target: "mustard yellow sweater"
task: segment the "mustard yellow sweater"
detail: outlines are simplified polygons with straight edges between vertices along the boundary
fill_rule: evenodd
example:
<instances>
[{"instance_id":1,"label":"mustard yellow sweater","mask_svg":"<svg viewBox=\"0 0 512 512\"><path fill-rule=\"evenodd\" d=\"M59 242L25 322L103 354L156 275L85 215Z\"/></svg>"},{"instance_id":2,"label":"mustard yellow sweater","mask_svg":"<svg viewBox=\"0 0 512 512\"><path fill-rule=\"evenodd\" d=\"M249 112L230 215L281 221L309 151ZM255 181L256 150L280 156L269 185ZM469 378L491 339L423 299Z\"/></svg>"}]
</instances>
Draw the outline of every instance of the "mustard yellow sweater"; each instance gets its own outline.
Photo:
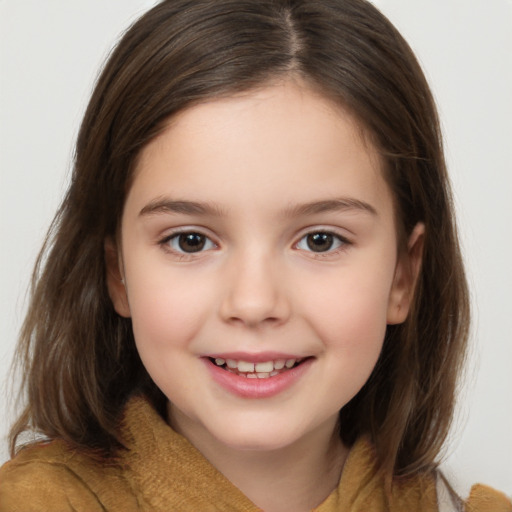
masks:
<instances>
[{"instance_id":1,"label":"mustard yellow sweater","mask_svg":"<svg viewBox=\"0 0 512 512\"><path fill-rule=\"evenodd\" d=\"M0 512L130 512L134 511L169 512L206 512L210 511L241 512L258 512L258 508L209 463L187 440L173 431L143 398L133 398L126 408L123 434L130 449L122 454L119 464L109 466L98 462L84 454L71 451L61 440L26 448L0 469ZM391 495L386 495L382 480L373 474L374 461L372 448L368 442L361 440L350 451L338 488L313 512L438 512L435 477L411 479L403 482L395 482ZM484 486L474 486L465 508L472 512L512 512L512 505L505 496Z\"/></svg>"}]
</instances>

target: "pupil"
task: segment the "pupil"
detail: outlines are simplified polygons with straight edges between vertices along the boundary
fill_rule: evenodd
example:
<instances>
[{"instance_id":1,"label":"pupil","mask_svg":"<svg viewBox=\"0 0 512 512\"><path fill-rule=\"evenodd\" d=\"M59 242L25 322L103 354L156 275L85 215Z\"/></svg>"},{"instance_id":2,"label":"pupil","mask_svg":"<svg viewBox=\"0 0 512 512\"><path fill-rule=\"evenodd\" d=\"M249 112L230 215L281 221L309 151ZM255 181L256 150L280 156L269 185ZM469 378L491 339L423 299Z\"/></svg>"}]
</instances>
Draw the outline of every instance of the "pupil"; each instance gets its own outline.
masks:
<instances>
[{"instance_id":1,"label":"pupil","mask_svg":"<svg viewBox=\"0 0 512 512\"><path fill-rule=\"evenodd\" d=\"M186 252L190 253L197 252L202 250L205 244L205 238L203 235L196 233L187 233L179 236L179 245L180 249Z\"/></svg>"},{"instance_id":2,"label":"pupil","mask_svg":"<svg viewBox=\"0 0 512 512\"><path fill-rule=\"evenodd\" d=\"M307 240L307 244L309 249L315 252L321 252L329 250L332 246L333 242L333 235L326 233L317 233L308 235Z\"/></svg>"}]
</instances>

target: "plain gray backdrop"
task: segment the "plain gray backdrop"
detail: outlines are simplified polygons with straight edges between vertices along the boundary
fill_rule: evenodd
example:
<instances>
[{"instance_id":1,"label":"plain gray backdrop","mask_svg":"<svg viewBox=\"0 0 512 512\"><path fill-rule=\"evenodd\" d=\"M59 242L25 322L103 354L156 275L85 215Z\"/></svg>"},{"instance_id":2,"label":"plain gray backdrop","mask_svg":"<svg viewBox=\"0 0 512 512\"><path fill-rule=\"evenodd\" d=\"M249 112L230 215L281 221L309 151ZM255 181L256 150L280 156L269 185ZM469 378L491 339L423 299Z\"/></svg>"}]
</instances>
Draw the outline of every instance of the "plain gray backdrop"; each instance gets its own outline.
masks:
<instances>
[{"instance_id":1,"label":"plain gray backdrop","mask_svg":"<svg viewBox=\"0 0 512 512\"><path fill-rule=\"evenodd\" d=\"M453 181L474 310L471 358L444 467L459 493L466 494L470 484L479 480L512 494L512 227L512 97L512 0L375 0L375 4L392 20L413 47L424 68L438 102L445 136L448 163ZM74 139L95 77L101 64L120 32L156 2L148 0L0 0L0 327L0 434L2 442L13 416L10 404L8 369L26 305L26 292L32 266L46 231L66 187ZM0 444L0 464L8 458L6 441Z\"/></svg>"}]
</instances>

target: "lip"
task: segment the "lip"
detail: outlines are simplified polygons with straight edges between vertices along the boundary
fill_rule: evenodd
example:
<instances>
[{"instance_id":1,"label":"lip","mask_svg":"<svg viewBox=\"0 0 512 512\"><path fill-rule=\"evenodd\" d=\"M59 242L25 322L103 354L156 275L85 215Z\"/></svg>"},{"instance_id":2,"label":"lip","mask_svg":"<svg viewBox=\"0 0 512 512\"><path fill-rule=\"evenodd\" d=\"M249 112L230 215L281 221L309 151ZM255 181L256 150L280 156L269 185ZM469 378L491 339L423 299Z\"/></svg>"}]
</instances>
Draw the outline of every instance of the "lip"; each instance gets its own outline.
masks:
<instances>
[{"instance_id":1,"label":"lip","mask_svg":"<svg viewBox=\"0 0 512 512\"><path fill-rule=\"evenodd\" d=\"M295 359L297 360L305 358L302 356L277 352L261 352L257 353L239 352L231 352L229 353L218 353L205 355L205 357L214 359L218 358L257 363L270 361Z\"/></svg>"},{"instance_id":2,"label":"lip","mask_svg":"<svg viewBox=\"0 0 512 512\"><path fill-rule=\"evenodd\" d=\"M299 365L275 376L263 379L249 379L227 371L216 365L210 361L209 357L217 357L237 359L252 362L262 362L275 359L293 358L295 357L275 353L253 354L251 358L250 354L235 353L215 355L202 358L202 359L214 381L227 391L242 398L255 399L269 398L277 395L283 392L292 386L305 375L315 359L311 357L306 359Z\"/></svg>"}]
</instances>

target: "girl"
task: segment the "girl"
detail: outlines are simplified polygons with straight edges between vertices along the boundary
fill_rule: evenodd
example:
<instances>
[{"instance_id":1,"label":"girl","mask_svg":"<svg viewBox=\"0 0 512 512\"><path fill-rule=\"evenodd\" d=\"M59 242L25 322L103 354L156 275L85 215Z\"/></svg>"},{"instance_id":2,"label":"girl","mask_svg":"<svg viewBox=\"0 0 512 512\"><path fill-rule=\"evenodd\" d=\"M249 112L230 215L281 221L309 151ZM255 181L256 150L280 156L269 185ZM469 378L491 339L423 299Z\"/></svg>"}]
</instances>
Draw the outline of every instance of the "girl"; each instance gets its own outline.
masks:
<instances>
[{"instance_id":1,"label":"girl","mask_svg":"<svg viewBox=\"0 0 512 512\"><path fill-rule=\"evenodd\" d=\"M26 377L27 408L12 430L12 459L0 472L0 510L208 510L323 511L438 510L463 506L436 469L439 452L448 431L468 330L467 292L456 235L435 107L421 70L403 39L379 12L363 0L166 0L140 19L123 37L98 81L78 136L74 176L36 271L33 294L19 350ZM473 511L512 509L503 495L482 486L474 488L466 505ZM21 450L16 441L29 430L46 438Z\"/></svg>"}]
</instances>

